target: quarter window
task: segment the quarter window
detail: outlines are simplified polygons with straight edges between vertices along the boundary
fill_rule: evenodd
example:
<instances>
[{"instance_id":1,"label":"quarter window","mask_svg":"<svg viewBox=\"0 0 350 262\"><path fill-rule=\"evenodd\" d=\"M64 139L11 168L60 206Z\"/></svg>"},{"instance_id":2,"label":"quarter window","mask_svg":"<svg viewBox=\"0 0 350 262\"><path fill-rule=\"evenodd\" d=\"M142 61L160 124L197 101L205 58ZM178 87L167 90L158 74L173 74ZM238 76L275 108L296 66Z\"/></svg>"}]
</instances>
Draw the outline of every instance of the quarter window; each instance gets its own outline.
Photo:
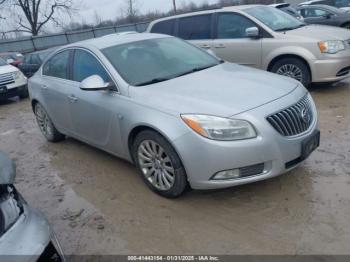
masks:
<instances>
[{"instance_id":1,"label":"quarter window","mask_svg":"<svg viewBox=\"0 0 350 262\"><path fill-rule=\"evenodd\" d=\"M200 16L196 16L181 18L179 22L179 37L186 40L193 40L210 39L211 37L211 23L212 15L198 15Z\"/></svg>"},{"instance_id":2,"label":"quarter window","mask_svg":"<svg viewBox=\"0 0 350 262\"><path fill-rule=\"evenodd\" d=\"M173 18L172 20L162 21L158 23L155 24L152 28L151 32L154 33L158 33L162 34L173 35L174 33L175 21Z\"/></svg>"},{"instance_id":3,"label":"quarter window","mask_svg":"<svg viewBox=\"0 0 350 262\"><path fill-rule=\"evenodd\" d=\"M54 56L44 65L43 70L43 74L47 76L50 76L64 79L68 79L68 72L69 56L70 52L69 50L58 53Z\"/></svg>"},{"instance_id":4,"label":"quarter window","mask_svg":"<svg viewBox=\"0 0 350 262\"><path fill-rule=\"evenodd\" d=\"M246 38L246 29L252 27L256 27L256 25L249 19L241 15L237 14L229 13L231 14L220 14L218 18L218 39L229 39Z\"/></svg>"},{"instance_id":5,"label":"quarter window","mask_svg":"<svg viewBox=\"0 0 350 262\"><path fill-rule=\"evenodd\" d=\"M106 82L110 82L110 79L106 71L97 59L91 54L85 51L81 50L76 50L75 53L74 57L73 72L73 81L81 82L88 77L92 76L93 75L98 75Z\"/></svg>"}]
</instances>

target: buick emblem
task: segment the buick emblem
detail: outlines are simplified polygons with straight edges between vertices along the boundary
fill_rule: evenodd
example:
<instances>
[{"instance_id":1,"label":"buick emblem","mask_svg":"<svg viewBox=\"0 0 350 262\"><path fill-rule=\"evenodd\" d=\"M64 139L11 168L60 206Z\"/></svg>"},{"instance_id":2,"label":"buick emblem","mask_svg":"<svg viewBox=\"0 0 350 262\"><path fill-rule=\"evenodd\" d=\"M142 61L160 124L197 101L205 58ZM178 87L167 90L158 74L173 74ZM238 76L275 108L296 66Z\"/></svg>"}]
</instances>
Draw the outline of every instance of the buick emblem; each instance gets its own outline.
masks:
<instances>
[{"instance_id":1,"label":"buick emblem","mask_svg":"<svg viewBox=\"0 0 350 262\"><path fill-rule=\"evenodd\" d=\"M301 118L304 123L309 124L311 120L311 118L310 114L306 108L305 107L301 109L300 114Z\"/></svg>"}]
</instances>

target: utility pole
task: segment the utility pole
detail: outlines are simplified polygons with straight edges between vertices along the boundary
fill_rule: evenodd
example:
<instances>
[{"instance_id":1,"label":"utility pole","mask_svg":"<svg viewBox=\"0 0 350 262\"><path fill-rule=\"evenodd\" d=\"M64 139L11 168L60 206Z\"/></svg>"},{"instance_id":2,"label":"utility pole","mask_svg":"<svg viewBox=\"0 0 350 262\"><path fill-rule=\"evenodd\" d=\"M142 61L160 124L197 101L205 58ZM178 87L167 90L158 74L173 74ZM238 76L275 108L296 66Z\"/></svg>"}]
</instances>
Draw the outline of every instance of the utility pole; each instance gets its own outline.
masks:
<instances>
[{"instance_id":1,"label":"utility pole","mask_svg":"<svg viewBox=\"0 0 350 262\"><path fill-rule=\"evenodd\" d=\"M174 13L176 14L177 13L176 0L173 0L173 5Z\"/></svg>"}]
</instances>

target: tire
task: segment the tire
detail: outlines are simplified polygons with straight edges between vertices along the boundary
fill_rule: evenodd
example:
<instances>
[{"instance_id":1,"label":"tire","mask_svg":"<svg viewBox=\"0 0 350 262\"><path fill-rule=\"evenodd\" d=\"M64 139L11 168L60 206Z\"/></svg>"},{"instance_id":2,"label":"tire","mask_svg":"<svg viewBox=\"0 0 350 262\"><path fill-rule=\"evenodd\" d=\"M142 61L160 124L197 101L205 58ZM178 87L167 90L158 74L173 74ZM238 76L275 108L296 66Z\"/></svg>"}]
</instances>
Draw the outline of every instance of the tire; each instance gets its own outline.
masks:
<instances>
[{"instance_id":1,"label":"tire","mask_svg":"<svg viewBox=\"0 0 350 262\"><path fill-rule=\"evenodd\" d=\"M270 71L274 73L290 77L295 79L302 83L307 88L311 81L311 75L307 65L306 66L305 62L300 59L296 58L282 58L273 64Z\"/></svg>"},{"instance_id":2,"label":"tire","mask_svg":"<svg viewBox=\"0 0 350 262\"><path fill-rule=\"evenodd\" d=\"M29 93L27 87L25 87L23 91L19 94L20 99L24 99L29 97Z\"/></svg>"},{"instance_id":3,"label":"tire","mask_svg":"<svg viewBox=\"0 0 350 262\"><path fill-rule=\"evenodd\" d=\"M344 24L340 27L350 30L350 22Z\"/></svg>"},{"instance_id":4,"label":"tire","mask_svg":"<svg viewBox=\"0 0 350 262\"><path fill-rule=\"evenodd\" d=\"M179 156L171 145L166 139L156 132L150 130L146 130L139 133L136 137L132 146L132 153L137 168L146 184L151 190L160 195L167 198L175 198L184 193L188 185L186 173Z\"/></svg>"},{"instance_id":5,"label":"tire","mask_svg":"<svg viewBox=\"0 0 350 262\"><path fill-rule=\"evenodd\" d=\"M59 142L65 139L65 135L61 134L55 127L53 123L49 117L47 113L41 104L37 103L34 107L34 111L38 125L40 129L40 130L47 140L51 142Z\"/></svg>"}]
</instances>

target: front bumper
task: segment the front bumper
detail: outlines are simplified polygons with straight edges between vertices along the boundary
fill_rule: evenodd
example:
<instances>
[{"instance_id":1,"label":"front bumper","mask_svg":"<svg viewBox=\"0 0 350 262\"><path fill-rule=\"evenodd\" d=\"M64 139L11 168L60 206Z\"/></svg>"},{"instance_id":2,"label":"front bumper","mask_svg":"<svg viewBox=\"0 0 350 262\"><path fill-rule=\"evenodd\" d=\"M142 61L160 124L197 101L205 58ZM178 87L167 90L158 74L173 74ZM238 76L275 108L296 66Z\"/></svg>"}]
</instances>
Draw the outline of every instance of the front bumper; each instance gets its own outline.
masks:
<instances>
[{"instance_id":1,"label":"front bumper","mask_svg":"<svg viewBox=\"0 0 350 262\"><path fill-rule=\"evenodd\" d=\"M333 82L340 81L350 76L350 50L346 50L335 55L327 55L328 59L322 60L317 60L313 61L310 65L312 72L312 82Z\"/></svg>"},{"instance_id":2,"label":"front bumper","mask_svg":"<svg viewBox=\"0 0 350 262\"><path fill-rule=\"evenodd\" d=\"M4 85L0 85L0 99L6 99L17 96L21 94L25 91L27 90L27 78L23 77L21 77L13 83L12 84Z\"/></svg>"},{"instance_id":3,"label":"front bumper","mask_svg":"<svg viewBox=\"0 0 350 262\"><path fill-rule=\"evenodd\" d=\"M25 205L23 214L19 218L15 224L0 238L0 248L1 260L12 262L33 262L41 258L46 254L52 253L47 251L52 244L55 247L56 251L60 258L54 261L64 261L62 252L58 242L50 226L44 216L39 212ZM42 260L46 262L51 260Z\"/></svg>"},{"instance_id":4,"label":"front bumper","mask_svg":"<svg viewBox=\"0 0 350 262\"><path fill-rule=\"evenodd\" d=\"M193 132L187 133L173 142L181 158L186 170L191 187L195 189L214 189L223 188L245 184L267 179L280 175L294 168L302 162L297 160L301 158L302 143L313 135L317 128L317 113L314 103L313 105L314 119L309 129L303 134L293 137L288 138L281 135L267 122L266 116L278 109L286 108L286 106L296 104L305 94L304 89L300 88L298 90L287 96L261 107L233 117L237 119L244 119L253 123L258 131L258 138L239 141L213 141L200 136ZM241 178L224 180L212 180L213 176L220 171L249 167L260 164L264 164L264 168L262 172L256 175Z\"/></svg>"}]
</instances>

